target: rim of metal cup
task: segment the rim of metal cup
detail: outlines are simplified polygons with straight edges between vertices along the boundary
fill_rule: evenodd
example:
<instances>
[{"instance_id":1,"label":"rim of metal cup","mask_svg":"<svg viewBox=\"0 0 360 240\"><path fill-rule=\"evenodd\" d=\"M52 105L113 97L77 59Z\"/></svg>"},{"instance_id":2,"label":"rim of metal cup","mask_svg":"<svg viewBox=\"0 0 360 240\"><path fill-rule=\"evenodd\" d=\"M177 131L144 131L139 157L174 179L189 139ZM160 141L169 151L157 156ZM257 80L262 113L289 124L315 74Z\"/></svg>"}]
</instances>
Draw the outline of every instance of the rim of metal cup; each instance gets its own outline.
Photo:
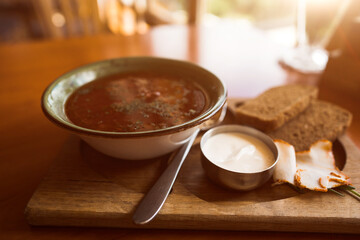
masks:
<instances>
[{"instance_id":1,"label":"rim of metal cup","mask_svg":"<svg viewBox=\"0 0 360 240\"><path fill-rule=\"evenodd\" d=\"M201 151L208 160L220 168L230 172L245 174L251 174L263 172L268 170L272 168L277 164L279 156L277 148L273 140L269 136L262 132L254 128L246 126L232 124L230 125L223 125L215 127L209 130L203 135L201 139L200 144ZM236 171L229 170L222 167L216 164L207 157L206 156L203 150L203 147L206 141L211 137L217 134L221 133L225 133L228 132L237 132L246 134L254 137L260 140L266 144L274 155L274 159L275 159L273 164L267 168L260 171L252 172L248 173Z\"/></svg>"}]
</instances>

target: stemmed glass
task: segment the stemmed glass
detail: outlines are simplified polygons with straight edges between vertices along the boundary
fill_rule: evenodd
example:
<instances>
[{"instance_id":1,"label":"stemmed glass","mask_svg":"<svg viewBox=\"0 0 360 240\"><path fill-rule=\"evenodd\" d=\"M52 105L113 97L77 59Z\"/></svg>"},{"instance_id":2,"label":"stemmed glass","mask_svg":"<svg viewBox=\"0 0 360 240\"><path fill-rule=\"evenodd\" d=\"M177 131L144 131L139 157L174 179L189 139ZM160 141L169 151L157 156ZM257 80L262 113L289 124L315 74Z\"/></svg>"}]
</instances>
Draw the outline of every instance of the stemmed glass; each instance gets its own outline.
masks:
<instances>
[{"instance_id":1,"label":"stemmed glass","mask_svg":"<svg viewBox=\"0 0 360 240\"><path fill-rule=\"evenodd\" d=\"M289 50L284 53L280 59L282 63L300 72L305 73L318 73L322 72L325 68L328 60L328 52L321 47L312 46L308 44L307 36L306 31L306 0L298 0L297 13L297 33L296 40L297 38L297 43L296 47Z\"/></svg>"}]
</instances>

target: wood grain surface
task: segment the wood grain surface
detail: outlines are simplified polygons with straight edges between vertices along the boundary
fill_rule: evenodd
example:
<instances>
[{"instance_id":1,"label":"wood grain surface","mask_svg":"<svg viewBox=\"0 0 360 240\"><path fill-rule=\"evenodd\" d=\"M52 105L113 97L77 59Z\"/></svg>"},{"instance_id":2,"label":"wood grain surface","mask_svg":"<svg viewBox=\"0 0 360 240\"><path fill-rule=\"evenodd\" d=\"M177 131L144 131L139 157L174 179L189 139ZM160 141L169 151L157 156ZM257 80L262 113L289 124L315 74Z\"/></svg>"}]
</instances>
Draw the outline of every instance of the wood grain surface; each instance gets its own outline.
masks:
<instances>
[{"instance_id":1,"label":"wood grain surface","mask_svg":"<svg viewBox=\"0 0 360 240\"><path fill-rule=\"evenodd\" d=\"M195 28L184 26L167 26L154 28L147 34L128 37L104 35L72 39L11 44L0 44L0 147L0 239L185 239L320 239L355 239L359 236L349 234L309 233L302 232L290 233L285 232L190 230L125 229L60 227L32 227L28 225L24 214L24 210L32 195L56 160L67 154L66 147L72 143L81 145L66 132L49 122L41 112L40 103L41 95L47 85L63 73L82 65L95 61L117 57L145 55L168 57L190 61L202 65L219 76L228 86L231 97L251 97L274 85L301 82L318 85L320 90L320 98L332 102L348 109L354 114L353 122L348 131L348 136L360 148L360 112L357 107L360 100L359 90L360 63L354 54L345 49L341 57L331 59L323 75L317 76L300 74L277 64L279 56L287 47L274 42L259 30L219 25L213 28ZM186 185L177 191L192 193L197 190L203 199L207 194L191 185ZM344 205L332 203L334 212L342 211ZM90 169L89 179L102 173L100 166L98 172ZM206 200L217 202L225 190L220 189L218 198ZM150 186L149 181L140 187L143 191ZM120 168L115 168L108 177L112 177ZM352 202L352 209L357 209L358 205ZM310 194L304 197L317 199ZM129 203L128 208L132 208L134 203ZM113 186L101 183L108 188ZM204 177L203 182L210 184ZM257 196L248 196L250 200ZM156 177L147 175L150 179ZM76 181L72 186L76 188ZM186 174L183 169L182 175ZM80 162L78 164L89 164Z\"/></svg>"},{"instance_id":2,"label":"wood grain surface","mask_svg":"<svg viewBox=\"0 0 360 240\"><path fill-rule=\"evenodd\" d=\"M332 193L325 193L307 192L302 195L287 185L272 187L270 181L260 188L249 192L240 192L223 189L215 185L208 180L201 165L199 141L201 137L197 138L181 170L178 178L169 197L155 219L148 224L139 226L132 223L132 215L138 203L166 167L169 156L154 160L134 161L121 160L108 157L96 151L76 137L70 137L56 157L56 164L34 194L26 209L26 215L29 223L33 225L76 226L101 227L146 228L244 230L322 232L360 233L360 208L353 206L359 202L350 196L342 197ZM352 176L352 181L355 187L360 187L360 162L355 160L360 159L360 151L351 141L348 137L343 137L342 142L346 149L347 158L342 148L335 154L339 163L346 161L344 170L347 175ZM237 124L229 111L224 124Z\"/></svg>"}]
</instances>

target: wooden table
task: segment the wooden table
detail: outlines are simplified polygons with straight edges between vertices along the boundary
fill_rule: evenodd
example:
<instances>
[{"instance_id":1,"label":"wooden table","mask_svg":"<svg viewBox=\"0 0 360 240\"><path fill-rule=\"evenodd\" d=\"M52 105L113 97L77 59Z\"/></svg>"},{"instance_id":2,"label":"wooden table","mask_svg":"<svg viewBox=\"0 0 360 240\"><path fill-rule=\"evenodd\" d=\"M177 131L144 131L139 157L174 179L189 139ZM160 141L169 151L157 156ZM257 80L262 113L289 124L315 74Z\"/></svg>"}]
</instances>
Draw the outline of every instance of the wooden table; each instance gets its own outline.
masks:
<instances>
[{"instance_id":1,"label":"wooden table","mask_svg":"<svg viewBox=\"0 0 360 240\"><path fill-rule=\"evenodd\" d=\"M272 86L294 82L304 82L320 86L320 98L330 101L346 108L354 114L353 123L347 133L360 148L360 114L358 110L360 99L359 63L353 55L332 59L323 75L302 75L280 66L278 60L282 52L286 50L286 46L276 42L266 33L249 27L219 26L195 28L184 26L165 26L152 29L148 34L126 37L107 35L62 40L0 45L0 110L1 114L0 127L0 239L181 239L185 238L194 239L237 239L242 238L267 239L283 239L296 238L325 239L341 236L337 234L322 234L300 233L209 231L155 230L105 229L37 227L29 227L24 217L24 209L32 194L48 170L55 156L70 134L51 124L42 114L40 106L40 97L46 86L60 75L78 66L99 60L125 56L152 55L186 60L198 63L216 74L228 85L230 97L252 97ZM354 239L353 235L340 235L345 239Z\"/></svg>"}]
</instances>

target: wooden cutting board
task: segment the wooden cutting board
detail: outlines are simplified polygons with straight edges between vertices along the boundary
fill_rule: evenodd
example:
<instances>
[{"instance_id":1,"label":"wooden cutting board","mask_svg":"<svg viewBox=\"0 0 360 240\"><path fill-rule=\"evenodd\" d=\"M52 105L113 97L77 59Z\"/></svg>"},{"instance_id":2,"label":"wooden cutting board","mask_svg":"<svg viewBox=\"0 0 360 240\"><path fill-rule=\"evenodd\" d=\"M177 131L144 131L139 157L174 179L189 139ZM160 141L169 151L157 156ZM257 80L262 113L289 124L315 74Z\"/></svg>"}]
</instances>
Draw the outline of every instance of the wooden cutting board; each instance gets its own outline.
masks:
<instances>
[{"instance_id":1,"label":"wooden cutting board","mask_svg":"<svg viewBox=\"0 0 360 240\"><path fill-rule=\"evenodd\" d=\"M247 192L238 192L224 189L210 182L203 171L200 160L199 136L193 146L179 174L172 191L160 212L151 223L139 226L132 223L132 215L141 199L154 183L166 166L170 156L165 156L158 159L139 161L128 161L115 159L101 154L75 136L71 136L58 154L53 167L33 195L26 208L25 213L29 224L34 225L139 228L192 229L201 229L278 231L360 233L360 202L349 195L342 197L330 192L326 193L312 192L299 193L287 185L271 186L271 180L261 187L255 190ZM334 150L337 162L340 167L345 164L344 171L352 180L354 186L360 190L360 151L348 137L344 135L336 145ZM236 123L235 117L229 112L223 124Z\"/></svg>"}]
</instances>

